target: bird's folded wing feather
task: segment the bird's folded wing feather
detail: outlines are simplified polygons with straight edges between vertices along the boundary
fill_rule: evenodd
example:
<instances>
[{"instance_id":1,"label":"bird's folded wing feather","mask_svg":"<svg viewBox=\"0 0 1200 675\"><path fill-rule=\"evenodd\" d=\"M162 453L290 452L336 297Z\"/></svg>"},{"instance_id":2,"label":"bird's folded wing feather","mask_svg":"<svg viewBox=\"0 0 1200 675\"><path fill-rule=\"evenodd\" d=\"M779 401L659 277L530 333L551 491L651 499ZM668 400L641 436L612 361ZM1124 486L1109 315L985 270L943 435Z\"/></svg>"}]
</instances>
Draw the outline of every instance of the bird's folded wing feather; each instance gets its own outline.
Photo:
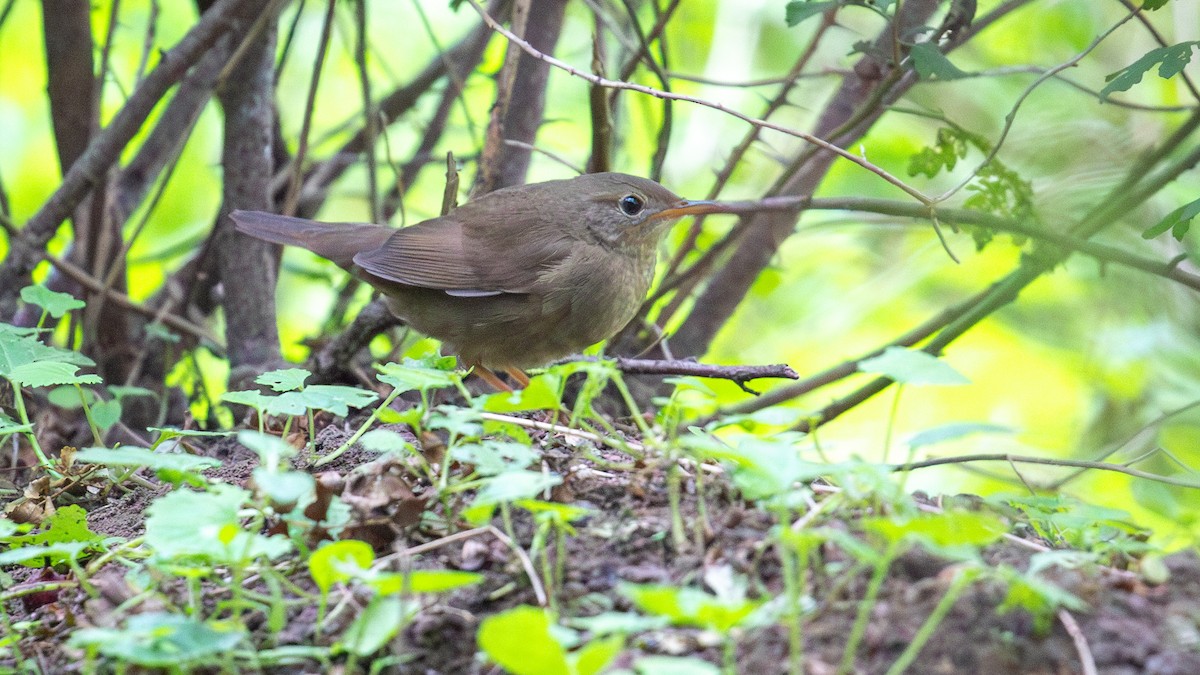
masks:
<instances>
[{"instance_id":1,"label":"bird's folded wing feather","mask_svg":"<svg viewBox=\"0 0 1200 675\"><path fill-rule=\"evenodd\" d=\"M353 262L366 272L381 278L413 286L444 290L469 297L506 293L527 293L533 290L541 271L560 262L570 252L565 241L546 241L546 237L520 236L508 241L499 241L503 232L480 225L467 232L461 222L450 216L426 221L416 225L399 229L379 248L358 253Z\"/></svg>"}]
</instances>

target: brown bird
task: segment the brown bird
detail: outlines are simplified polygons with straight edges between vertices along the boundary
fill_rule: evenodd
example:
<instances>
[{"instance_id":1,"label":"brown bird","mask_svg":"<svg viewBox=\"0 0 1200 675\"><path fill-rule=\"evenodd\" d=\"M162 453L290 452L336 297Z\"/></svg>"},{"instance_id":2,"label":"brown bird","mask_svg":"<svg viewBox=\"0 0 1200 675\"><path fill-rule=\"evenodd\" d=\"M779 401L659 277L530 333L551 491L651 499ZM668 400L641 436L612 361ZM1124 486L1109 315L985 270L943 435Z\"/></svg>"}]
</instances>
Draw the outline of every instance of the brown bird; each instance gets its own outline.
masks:
<instances>
[{"instance_id":1,"label":"brown bird","mask_svg":"<svg viewBox=\"0 0 1200 675\"><path fill-rule=\"evenodd\" d=\"M653 180L617 173L600 173L497 190L464 204L447 215L399 229L373 224L319 222L262 212L234 211L231 216L239 231L266 241L302 247L329 259L380 291L392 312L420 332L443 341L468 364L510 370L543 365L612 336L631 320L649 290L655 268L657 248L669 225L682 216L720 211L714 202L684 200Z\"/></svg>"}]
</instances>

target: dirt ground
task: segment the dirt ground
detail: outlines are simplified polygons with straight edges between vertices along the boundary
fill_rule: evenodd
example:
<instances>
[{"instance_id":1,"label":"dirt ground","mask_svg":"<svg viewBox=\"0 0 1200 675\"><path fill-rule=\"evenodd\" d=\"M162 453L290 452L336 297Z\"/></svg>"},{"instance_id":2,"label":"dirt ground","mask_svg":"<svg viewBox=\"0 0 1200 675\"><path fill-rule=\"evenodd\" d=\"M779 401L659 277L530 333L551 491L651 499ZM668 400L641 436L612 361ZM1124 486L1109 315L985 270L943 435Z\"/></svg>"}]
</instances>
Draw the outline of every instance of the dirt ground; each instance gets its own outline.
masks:
<instances>
[{"instance_id":1,"label":"dirt ground","mask_svg":"<svg viewBox=\"0 0 1200 675\"><path fill-rule=\"evenodd\" d=\"M1200 672L1200 565L1192 553L1168 557L1169 581L1151 586L1129 571L1099 566L1049 574L1051 579L1084 600L1090 609L1062 614L1042 632L1025 611L998 612L1004 593L996 584L973 584L953 607L907 673L1084 673L1084 660L1093 659L1097 672L1111 674L1193 675ZM628 470L598 467L554 434L536 433L545 467L565 477L552 499L591 509L567 541L566 578L556 595L562 617L631 610L630 602L615 590L620 582L702 586L706 570L724 566L748 579L751 596L774 597L783 593L779 561L769 543L773 517L741 499L719 472L709 476L703 490L711 527L702 547L690 545L679 551L671 544L668 493L661 465L642 464ZM485 532L430 548L410 561L415 568L472 570L486 575L486 582L438 598L419 612L390 650L405 662L385 672L422 674L500 672L477 658L475 636L481 619L521 604L538 604L529 576L507 545ZM885 673L941 599L950 580L949 563L917 549L902 555L890 568L856 659L856 673ZM806 673L834 674L869 579L866 571L856 574L837 549L822 550L806 591L815 603L803 626ZM22 642L25 653L39 654L48 672L68 672L78 668L80 655L63 647L68 630L102 622L131 595L115 565L96 576L103 597L90 599L80 590L64 591L44 602L9 602L10 621L40 620L43 630ZM356 533L383 554L443 540L452 531L469 527L421 517L420 481L405 479L415 492L405 504L374 504L392 520L382 528L365 523ZM630 667L643 655L694 655L719 665L721 637L698 629L669 627L630 636L615 666ZM128 538L140 534L144 509L169 487L142 487L97 501L82 497L93 531ZM740 673L785 673L789 641L782 626L738 631L736 659ZM352 450L322 470L322 480L339 479L346 487L404 474L401 465L381 466L375 454ZM229 440L197 446L225 463L212 477L244 485L257 461L254 455ZM280 638L284 644L312 644L315 608L292 609ZM1004 540L985 551L988 563L1026 564L1037 545ZM685 480L682 511L692 525L699 516L695 485ZM526 548L534 526L524 511L513 510L513 526ZM345 438L344 427L329 426L319 436L322 453ZM267 628L261 615L247 625L267 645ZM299 587L313 588L303 566L292 575ZM276 672L320 672L320 665L313 663ZM629 463L630 458L605 450L607 459ZM44 573L17 571L18 582ZM853 522L823 522L852 530ZM181 583L167 594L185 592Z\"/></svg>"}]
</instances>

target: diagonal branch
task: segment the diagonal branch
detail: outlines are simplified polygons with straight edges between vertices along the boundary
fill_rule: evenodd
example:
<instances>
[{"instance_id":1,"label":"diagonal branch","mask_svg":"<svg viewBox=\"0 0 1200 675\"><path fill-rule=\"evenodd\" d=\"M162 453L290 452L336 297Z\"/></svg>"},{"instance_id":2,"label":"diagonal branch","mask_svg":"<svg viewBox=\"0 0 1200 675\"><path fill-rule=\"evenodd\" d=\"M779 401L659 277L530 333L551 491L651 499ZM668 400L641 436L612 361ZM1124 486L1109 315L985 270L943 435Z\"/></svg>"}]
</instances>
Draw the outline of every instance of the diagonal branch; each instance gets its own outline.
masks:
<instances>
[{"instance_id":1,"label":"diagonal branch","mask_svg":"<svg viewBox=\"0 0 1200 675\"><path fill-rule=\"evenodd\" d=\"M59 187L26 224L19 237L10 242L10 250L0 270L0 317L13 316L19 291L28 281L30 273L43 256L45 246L61 225L112 165L119 160L120 154L141 128L157 104L229 27L228 18L235 11L250 4L254 0L219 0L199 20L175 47L163 54L158 65L140 84L107 126L94 137L87 149L71 167Z\"/></svg>"}]
</instances>

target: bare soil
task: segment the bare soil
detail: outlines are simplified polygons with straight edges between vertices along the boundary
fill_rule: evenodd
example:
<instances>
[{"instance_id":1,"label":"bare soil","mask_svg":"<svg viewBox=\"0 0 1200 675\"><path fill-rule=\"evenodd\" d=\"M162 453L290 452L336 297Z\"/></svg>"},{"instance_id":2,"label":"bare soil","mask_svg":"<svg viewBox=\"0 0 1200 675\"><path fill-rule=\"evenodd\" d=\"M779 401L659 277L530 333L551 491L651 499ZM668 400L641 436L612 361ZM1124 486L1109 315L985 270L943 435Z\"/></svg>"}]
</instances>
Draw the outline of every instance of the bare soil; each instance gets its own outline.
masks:
<instances>
[{"instance_id":1,"label":"bare soil","mask_svg":"<svg viewBox=\"0 0 1200 675\"><path fill-rule=\"evenodd\" d=\"M1130 571L1099 566L1049 574L1055 582L1086 601L1088 612L1063 612L1043 630L1022 610L999 612L1005 591L996 584L974 584L954 605L908 673L1083 673L1085 660L1094 660L1096 672L1110 674L1192 675L1200 672L1200 566L1192 553L1170 556L1168 582L1151 586ZM774 518L741 498L718 471L704 480L703 495L709 523L700 543L674 547L664 471L660 464L639 464L617 452L596 450L605 458L634 468L599 467L557 436L538 433L545 468L566 477L552 498L592 509L566 542L565 583L551 591L564 618L633 609L616 588L623 582L703 586L706 571L724 565L748 579L751 596L774 597L783 593L779 561L771 545ZM420 611L390 650L404 662L386 672L422 674L498 672L476 657L475 635L481 619L520 604L539 604L530 577L509 546L487 531L431 547L407 563L415 568L465 569L484 573L487 582L436 599ZM357 535L373 544L381 555L439 541L469 527L427 516L440 514L441 505L421 500L422 485L396 461L381 464L375 454L353 450L317 473L338 490L358 490L377 518L364 518ZM901 556L889 571L854 663L856 673L885 673L945 595L952 564L917 549ZM47 673L77 670L81 655L63 647L68 630L111 622L114 610L133 595L122 579L123 570L111 565L94 580L102 595L95 599L74 588L35 602L8 602L9 621L39 621L44 629L21 644L25 654L39 654ZM803 626L806 673L817 675L836 672L868 581L868 571L855 568L837 549L822 550L806 591L816 604ZM80 496L93 531L128 539L141 533L145 507L169 489L149 478L151 486L99 497ZM665 628L631 636L615 666L631 667L643 655L688 655L719 664L721 636L690 628ZM740 673L786 673L788 642L784 627L738 631L736 661ZM257 460L253 454L229 440L201 447L225 462L211 477L245 485ZM314 607L293 608L280 638L284 644L327 643L330 633L314 639ZM1024 566L1037 547L1006 540L985 551L988 562ZM690 532L701 519L695 482L685 479L681 509ZM513 509L513 525L521 546L527 548L534 528L528 515ZM319 453L328 452L346 437L341 425L321 431ZM262 616L247 623L259 645L274 644ZM9 569L19 582L45 577L46 571ZM296 585L312 589L306 568L293 573ZM838 514L842 522L823 521L854 531L853 514ZM316 661L277 672L320 672ZM127 611L146 611L152 600ZM181 584L164 592L184 594Z\"/></svg>"}]
</instances>

